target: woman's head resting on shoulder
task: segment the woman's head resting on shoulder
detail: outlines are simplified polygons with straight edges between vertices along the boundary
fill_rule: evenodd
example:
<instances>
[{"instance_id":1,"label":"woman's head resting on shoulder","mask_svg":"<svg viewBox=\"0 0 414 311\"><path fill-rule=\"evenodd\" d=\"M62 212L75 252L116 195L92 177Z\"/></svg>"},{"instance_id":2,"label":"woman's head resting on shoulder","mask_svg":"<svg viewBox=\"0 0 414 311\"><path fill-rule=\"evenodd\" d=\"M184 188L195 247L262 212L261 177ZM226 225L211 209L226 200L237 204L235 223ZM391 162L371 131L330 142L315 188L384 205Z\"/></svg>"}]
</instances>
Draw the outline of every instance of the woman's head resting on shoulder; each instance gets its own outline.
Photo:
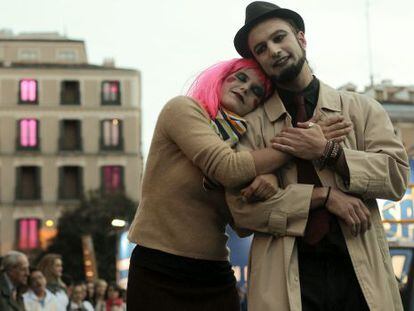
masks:
<instances>
[{"instance_id":1,"label":"woman's head resting on shoulder","mask_svg":"<svg viewBox=\"0 0 414 311\"><path fill-rule=\"evenodd\" d=\"M237 58L218 63L204 70L195 80L188 91L187 95L199 101L208 113L211 118L215 118L220 107L242 116L252 111L270 95L271 91L271 85L270 81L265 75L255 61L250 59Z\"/></svg>"}]
</instances>

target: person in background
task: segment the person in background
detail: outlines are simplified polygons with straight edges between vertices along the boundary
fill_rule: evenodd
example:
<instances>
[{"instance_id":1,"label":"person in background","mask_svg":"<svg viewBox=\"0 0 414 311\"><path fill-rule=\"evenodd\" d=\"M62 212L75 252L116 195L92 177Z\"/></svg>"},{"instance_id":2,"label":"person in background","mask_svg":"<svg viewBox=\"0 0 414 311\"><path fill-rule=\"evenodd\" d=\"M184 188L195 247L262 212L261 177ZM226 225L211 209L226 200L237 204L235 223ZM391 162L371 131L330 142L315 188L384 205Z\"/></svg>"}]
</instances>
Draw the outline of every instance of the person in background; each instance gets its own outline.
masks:
<instances>
[{"instance_id":1,"label":"person in background","mask_svg":"<svg viewBox=\"0 0 414 311\"><path fill-rule=\"evenodd\" d=\"M102 279L97 279L95 283L95 294L92 302L95 309L95 311L106 311L106 293L108 285L106 281Z\"/></svg>"},{"instance_id":2,"label":"person in background","mask_svg":"<svg viewBox=\"0 0 414 311\"><path fill-rule=\"evenodd\" d=\"M91 303L92 304L93 304L93 300L95 295L95 286L94 282L90 281L87 281L86 284L87 294L86 292L86 297L85 299Z\"/></svg>"},{"instance_id":3,"label":"person in background","mask_svg":"<svg viewBox=\"0 0 414 311\"><path fill-rule=\"evenodd\" d=\"M123 290L115 283L111 283L108 287L107 295L108 297L106 303L106 311L125 311L126 309L126 305L123 298Z\"/></svg>"},{"instance_id":4,"label":"person in background","mask_svg":"<svg viewBox=\"0 0 414 311\"><path fill-rule=\"evenodd\" d=\"M82 292L82 298L83 304L89 311L89 309L93 309L92 303L87 299L88 294L88 290L87 283L85 282L79 282L82 286L83 291Z\"/></svg>"},{"instance_id":5,"label":"person in background","mask_svg":"<svg viewBox=\"0 0 414 311\"><path fill-rule=\"evenodd\" d=\"M89 302L84 300L85 296L84 282L79 282L81 283L75 283L73 287L72 294L70 298L69 304L67 308L68 311L70 310L83 311L92 311L94 310L92 306Z\"/></svg>"},{"instance_id":6,"label":"person in background","mask_svg":"<svg viewBox=\"0 0 414 311\"><path fill-rule=\"evenodd\" d=\"M74 282L72 277L70 275L66 274L62 274L62 278L61 278L63 282L66 286L66 293L68 297L70 297L72 293L73 285Z\"/></svg>"},{"instance_id":7,"label":"person in background","mask_svg":"<svg viewBox=\"0 0 414 311\"><path fill-rule=\"evenodd\" d=\"M46 279L43 274L40 270L36 268L32 268L29 275L28 282L29 288L27 292L23 296L24 304L27 311L58 311L58 303L56 298L46 287Z\"/></svg>"},{"instance_id":8,"label":"person in background","mask_svg":"<svg viewBox=\"0 0 414 311\"><path fill-rule=\"evenodd\" d=\"M44 255L36 267L42 272L46 279L47 283L47 288L56 296L59 306L59 310L66 310L68 303L67 286L62 280L63 265L61 256L57 254L51 254Z\"/></svg>"},{"instance_id":9,"label":"person in background","mask_svg":"<svg viewBox=\"0 0 414 311\"><path fill-rule=\"evenodd\" d=\"M0 273L0 311L24 311L25 309L22 294L22 288L26 286L29 273L29 263L25 254L15 251L10 251L3 257L2 264L2 269Z\"/></svg>"}]
</instances>

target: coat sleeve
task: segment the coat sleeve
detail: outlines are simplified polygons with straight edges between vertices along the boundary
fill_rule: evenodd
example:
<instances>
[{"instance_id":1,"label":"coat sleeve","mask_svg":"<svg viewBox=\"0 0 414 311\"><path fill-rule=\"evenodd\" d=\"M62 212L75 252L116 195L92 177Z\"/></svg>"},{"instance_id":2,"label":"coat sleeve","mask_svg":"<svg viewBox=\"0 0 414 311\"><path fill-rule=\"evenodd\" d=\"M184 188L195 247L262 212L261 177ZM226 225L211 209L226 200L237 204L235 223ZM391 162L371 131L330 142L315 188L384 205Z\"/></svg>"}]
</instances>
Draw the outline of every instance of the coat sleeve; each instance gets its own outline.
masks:
<instances>
[{"instance_id":1,"label":"coat sleeve","mask_svg":"<svg viewBox=\"0 0 414 311\"><path fill-rule=\"evenodd\" d=\"M181 96L171 99L164 108L159 117L158 122L164 137L171 140L185 155L195 165L200 168L205 175L226 187L235 187L246 183L252 180L256 175L254 160L250 152L246 151L240 152L236 152L227 144L223 142L210 126L210 122L202 108L189 97Z\"/></svg>"},{"instance_id":2,"label":"coat sleeve","mask_svg":"<svg viewBox=\"0 0 414 311\"><path fill-rule=\"evenodd\" d=\"M242 228L257 232L272 234L276 236L303 236L306 227L313 188L313 185L297 184L292 184L283 189L279 187L276 194L271 198L263 202L249 203L245 202L240 194L240 188L226 188L226 200L233 218L236 226ZM254 116L249 119L247 132L239 144L239 150L252 150L264 148L266 146L262 134L263 119L258 116Z\"/></svg>"},{"instance_id":3,"label":"coat sleeve","mask_svg":"<svg viewBox=\"0 0 414 311\"><path fill-rule=\"evenodd\" d=\"M345 182L341 176L336 174L335 178L339 189L345 192L355 193L361 195L364 199L376 198L380 198L392 200L400 200L404 194L408 184L409 165L407 155L405 149L400 140L395 134L393 126L389 118L387 113L381 105L374 100L363 97L359 97L359 101L353 102L356 103L356 107L349 106L349 113L354 115L355 123L364 125L358 131L357 135L363 135L363 137L357 137L357 140L362 141L362 146L358 146L360 150L352 150L344 147L344 153L350 176L349 181ZM357 111L361 112L357 116Z\"/></svg>"}]
</instances>

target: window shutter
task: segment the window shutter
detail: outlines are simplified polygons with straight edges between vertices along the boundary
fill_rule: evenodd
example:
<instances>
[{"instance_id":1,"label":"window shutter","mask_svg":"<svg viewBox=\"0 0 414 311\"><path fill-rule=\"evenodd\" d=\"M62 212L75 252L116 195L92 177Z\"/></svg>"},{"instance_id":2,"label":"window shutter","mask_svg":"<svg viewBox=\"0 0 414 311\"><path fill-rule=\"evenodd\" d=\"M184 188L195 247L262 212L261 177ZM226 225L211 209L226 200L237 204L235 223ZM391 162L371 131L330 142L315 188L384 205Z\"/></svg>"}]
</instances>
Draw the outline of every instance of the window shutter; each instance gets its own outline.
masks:
<instances>
[{"instance_id":1,"label":"window shutter","mask_svg":"<svg viewBox=\"0 0 414 311\"><path fill-rule=\"evenodd\" d=\"M16 167L16 177L15 194L15 198L17 199L21 199L21 177L22 179L21 172L21 167Z\"/></svg>"},{"instance_id":2,"label":"window shutter","mask_svg":"<svg viewBox=\"0 0 414 311\"><path fill-rule=\"evenodd\" d=\"M83 178L83 167L78 167L78 198L80 198L82 197L84 193Z\"/></svg>"}]
</instances>

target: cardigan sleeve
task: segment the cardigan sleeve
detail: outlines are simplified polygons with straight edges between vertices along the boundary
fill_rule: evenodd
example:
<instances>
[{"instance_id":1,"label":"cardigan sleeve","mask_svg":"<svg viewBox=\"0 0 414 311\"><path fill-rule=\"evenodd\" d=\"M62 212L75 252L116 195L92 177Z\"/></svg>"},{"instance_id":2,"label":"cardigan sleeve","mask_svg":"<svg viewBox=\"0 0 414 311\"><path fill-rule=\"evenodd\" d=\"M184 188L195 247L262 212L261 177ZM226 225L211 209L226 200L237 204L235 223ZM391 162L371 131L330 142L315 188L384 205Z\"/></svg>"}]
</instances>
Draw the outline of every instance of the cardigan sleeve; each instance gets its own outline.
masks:
<instances>
[{"instance_id":1,"label":"cardigan sleeve","mask_svg":"<svg viewBox=\"0 0 414 311\"><path fill-rule=\"evenodd\" d=\"M226 199L231 213L234 220L235 226L257 232L267 233L277 236L303 236L306 228L313 189L313 185L299 184L292 184L283 189L279 187L275 195L263 202L248 203L241 197L239 188L226 188ZM256 150L266 147L263 137L263 117L258 114L254 114L254 116L249 116L248 129L246 134L242 139L238 146L238 150Z\"/></svg>"},{"instance_id":2,"label":"cardigan sleeve","mask_svg":"<svg viewBox=\"0 0 414 311\"><path fill-rule=\"evenodd\" d=\"M158 122L164 137L173 141L176 145L194 165L200 168L205 175L226 187L236 187L251 181L256 175L254 160L250 152L246 151L242 152L236 152L223 142L210 126L210 121L206 114L201 106L189 97L182 96L178 96L169 101L161 113Z\"/></svg>"}]
</instances>

